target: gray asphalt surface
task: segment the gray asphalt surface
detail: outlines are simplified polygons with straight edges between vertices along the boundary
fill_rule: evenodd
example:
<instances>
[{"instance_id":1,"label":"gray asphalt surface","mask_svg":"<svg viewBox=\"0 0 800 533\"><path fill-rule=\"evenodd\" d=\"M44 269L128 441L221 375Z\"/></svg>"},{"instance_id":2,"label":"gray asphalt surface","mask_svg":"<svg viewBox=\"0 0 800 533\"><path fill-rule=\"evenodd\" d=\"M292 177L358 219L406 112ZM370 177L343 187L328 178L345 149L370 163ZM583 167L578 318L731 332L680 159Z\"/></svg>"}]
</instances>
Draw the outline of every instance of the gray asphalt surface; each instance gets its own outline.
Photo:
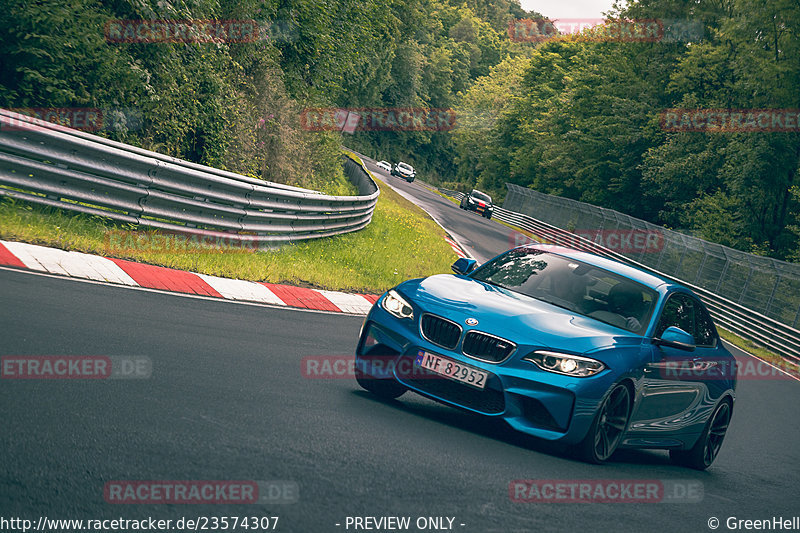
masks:
<instances>
[{"instance_id":1,"label":"gray asphalt surface","mask_svg":"<svg viewBox=\"0 0 800 533\"><path fill-rule=\"evenodd\" d=\"M800 383L790 380L741 381L734 418L718 462L707 473L672 466L665 452L625 451L604 467L577 462L557 448L518 435L499 423L442 406L410 393L387 403L361 390L349 379L308 379L302 375L301 358L314 355L352 355L361 318L238 304L99 285L0 268L0 355L146 355L153 363L152 377L142 380L0 380L0 518L22 517L36 521L41 514L50 518L177 518L181 517L280 516L277 530L299 532L355 531L344 527L348 516L455 517L453 530L467 532L509 531L707 531L709 517L746 519L798 516L800 425L797 423ZM299 485L299 502L285 505L112 505L103 500L103 487L110 480L294 480ZM682 480L703 483L702 503L512 503L507 487L515 479L566 480ZM469 227L459 228L473 236L476 249L490 254L492 234L496 240L505 230L495 224L441 202L440 222L466 220L479 225L483 234ZM420 203L437 204L420 191ZM497 251L505 249L505 243L493 241Z\"/></svg>"},{"instance_id":2,"label":"gray asphalt surface","mask_svg":"<svg viewBox=\"0 0 800 533\"><path fill-rule=\"evenodd\" d=\"M375 161L362 155L362 158L371 172L384 182L405 196L412 198L414 202L429 213L476 259L481 263L511 248L531 241L525 236L494 220L486 219L474 212L459 209L458 205L431 191L417 180L411 183L401 178L392 176L375 165Z\"/></svg>"}]
</instances>

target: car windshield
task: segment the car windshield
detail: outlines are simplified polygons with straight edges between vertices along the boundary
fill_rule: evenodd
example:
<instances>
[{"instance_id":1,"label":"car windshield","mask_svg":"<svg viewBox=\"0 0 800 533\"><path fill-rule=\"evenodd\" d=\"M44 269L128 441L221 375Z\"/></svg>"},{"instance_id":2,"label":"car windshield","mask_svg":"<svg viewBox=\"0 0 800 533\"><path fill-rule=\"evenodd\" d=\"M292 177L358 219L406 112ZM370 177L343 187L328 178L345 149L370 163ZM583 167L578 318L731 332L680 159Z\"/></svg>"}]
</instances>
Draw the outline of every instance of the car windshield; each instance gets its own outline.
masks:
<instances>
[{"instance_id":1,"label":"car windshield","mask_svg":"<svg viewBox=\"0 0 800 533\"><path fill-rule=\"evenodd\" d=\"M491 197L486 194L479 191L473 190L471 194L474 198L481 200L488 203L491 203Z\"/></svg>"},{"instance_id":2,"label":"car windshield","mask_svg":"<svg viewBox=\"0 0 800 533\"><path fill-rule=\"evenodd\" d=\"M637 334L643 334L651 317L658 295L656 291L630 279L607 270L562 256L526 248L512 250L482 266L472 274L472 278L544 301L568 310L573 313L583 315Z\"/></svg>"},{"instance_id":3,"label":"car windshield","mask_svg":"<svg viewBox=\"0 0 800 533\"><path fill-rule=\"evenodd\" d=\"M401 162L398 165L399 168L405 170L413 170L413 168L409 165Z\"/></svg>"}]
</instances>

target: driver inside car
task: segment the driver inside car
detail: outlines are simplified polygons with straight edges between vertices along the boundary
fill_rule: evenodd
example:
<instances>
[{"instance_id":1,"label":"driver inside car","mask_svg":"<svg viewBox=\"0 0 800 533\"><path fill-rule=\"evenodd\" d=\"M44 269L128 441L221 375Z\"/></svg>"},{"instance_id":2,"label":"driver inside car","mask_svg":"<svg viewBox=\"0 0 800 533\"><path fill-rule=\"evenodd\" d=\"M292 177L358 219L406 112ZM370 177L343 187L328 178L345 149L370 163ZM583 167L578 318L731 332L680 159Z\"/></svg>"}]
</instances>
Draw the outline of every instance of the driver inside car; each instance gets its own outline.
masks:
<instances>
[{"instance_id":1,"label":"driver inside car","mask_svg":"<svg viewBox=\"0 0 800 533\"><path fill-rule=\"evenodd\" d=\"M624 319L628 329L636 332L642 328L638 317L642 317L642 311L644 307L644 302L642 292L634 287L623 282L620 282L609 290L607 299L608 303L608 307L610 311L619 315Z\"/></svg>"},{"instance_id":2,"label":"driver inside car","mask_svg":"<svg viewBox=\"0 0 800 533\"><path fill-rule=\"evenodd\" d=\"M584 275L580 275L568 270L565 269L554 272L551 276L551 293L558 298L569 303L572 309L585 314L590 311L588 303L585 299L589 282Z\"/></svg>"}]
</instances>

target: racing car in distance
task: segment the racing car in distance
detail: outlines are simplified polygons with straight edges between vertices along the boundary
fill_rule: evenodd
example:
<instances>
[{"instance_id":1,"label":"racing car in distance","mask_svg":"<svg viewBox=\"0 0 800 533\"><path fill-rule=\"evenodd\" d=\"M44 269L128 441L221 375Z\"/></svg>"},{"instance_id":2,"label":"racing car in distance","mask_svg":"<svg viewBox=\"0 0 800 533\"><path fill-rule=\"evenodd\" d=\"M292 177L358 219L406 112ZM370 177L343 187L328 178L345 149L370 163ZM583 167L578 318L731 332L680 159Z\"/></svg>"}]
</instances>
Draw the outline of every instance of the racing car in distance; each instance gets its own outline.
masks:
<instances>
[{"instance_id":1,"label":"racing car in distance","mask_svg":"<svg viewBox=\"0 0 800 533\"><path fill-rule=\"evenodd\" d=\"M480 191L473 189L470 193L464 196L461 201L459 207L462 209L474 211L488 219L492 216L494 207L490 196Z\"/></svg>"},{"instance_id":2,"label":"racing car in distance","mask_svg":"<svg viewBox=\"0 0 800 533\"><path fill-rule=\"evenodd\" d=\"M391 172L391 176L397 176L407 180L409 183L414 181L416 174L414 168L410 165L401 161L395 165Z\"/></svg>"},{"instance_id":3,"label":"racing car in distance","mask_svg":"<svg viewBox=\"0 0 800 533\"><path fill-rule=\"evenodd\" d=\"M383 160L376 163L376 166L381 169L387 172L391 172L392 168L391 164L387 161Z\"/></svg>"}]
</instances>

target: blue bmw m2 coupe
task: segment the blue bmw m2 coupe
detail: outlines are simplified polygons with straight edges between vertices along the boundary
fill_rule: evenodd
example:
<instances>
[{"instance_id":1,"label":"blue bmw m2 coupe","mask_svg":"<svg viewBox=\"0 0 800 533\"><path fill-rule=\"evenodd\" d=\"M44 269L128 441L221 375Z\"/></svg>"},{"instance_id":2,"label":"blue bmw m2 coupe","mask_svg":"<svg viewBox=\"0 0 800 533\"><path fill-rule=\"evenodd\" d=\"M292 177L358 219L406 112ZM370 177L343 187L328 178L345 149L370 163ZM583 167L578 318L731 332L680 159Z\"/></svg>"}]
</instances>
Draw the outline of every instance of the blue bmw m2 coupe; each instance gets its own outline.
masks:
<instances>
[{"instance_id":1,"label":"blue bmw m2 coupe","mask_svg":"<svg viewBox=\"0 0 800 533\"><path fill-rule=\"evenodd\" d=\"M381 296L364 321L356 351L356 378L362 387L384 398L396 398L409 390L448 405L490 417L500 417L517 430L536 437L569 445L588 462L602 463L621 447L667 449L675 462L700 470L710 466L719 452L732 415L736 377L735 359L723 346L706 308L688 288L619 262L584 252L538 244L511 249L479 267L473 260L459 259L453 266L454 273L406 281Z\"/></svg>"}]
</instances>

